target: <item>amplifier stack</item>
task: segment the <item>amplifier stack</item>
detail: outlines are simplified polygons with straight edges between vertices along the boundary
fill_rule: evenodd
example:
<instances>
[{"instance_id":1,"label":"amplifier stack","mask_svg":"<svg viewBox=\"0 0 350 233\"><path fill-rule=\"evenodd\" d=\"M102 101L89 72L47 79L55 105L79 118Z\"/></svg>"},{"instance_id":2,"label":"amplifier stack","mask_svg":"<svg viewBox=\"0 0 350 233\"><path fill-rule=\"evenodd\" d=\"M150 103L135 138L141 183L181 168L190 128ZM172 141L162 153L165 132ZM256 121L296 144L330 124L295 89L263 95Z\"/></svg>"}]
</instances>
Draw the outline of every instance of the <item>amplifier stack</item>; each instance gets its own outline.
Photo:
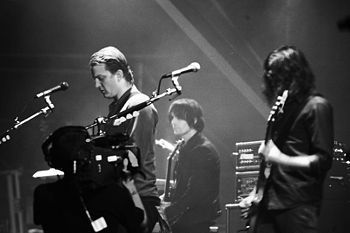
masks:
<instances>
[{"instance_id":1,"label":"amplifier stack","mask_svg":"<svg viewBox=\"0 0 350 233\"><path fill-rule=\"evenodd\" d=\"M238 203L241 199L247 196L255 188L258 177L260 163L261 159L258 153L259 146L264 141L250 141L248 142L237 142L235 146L236 146L236 151L232 153L233 157L234 169L233 185L234 189L233 196L234 203L225 205L226 213L226 233L232 233L245 231L245 221L240 218L240 211Z\"/></svg>"},{"instance_id":2,"label":"amplifier stack","mask_svg":"<svg viewBox=\"0 0 350 233\"><path fill-rule=\"evenodd\" d=\"M326 177L324 187L324 194L322 208L320 218L320 233L340 233L347 232L350 227L350 221L348 221L348 214L350 210L350 156L344 143L335 141L333 151L333 161L332 166ZM233 154L234 172L233 176L234 188L233 198L234 202L225 205L226 211L226 233L234 233L244 231L245 227L245 221L240 218L240 210L238 204L241 199L246 197L254 188L257 182L261 158L258 153L259 146L264 141L250 141L246 142L236 142L236 150Z\"/></svg>"},{"instance_id":3,"label":"amplifier stack","mask_svg":"<svg viewBox=\"0 0 350 233\"><path fill-rule=\"evenodd\" d=\"M234 159L233 158L234 164L234 202L238 202L242 198L246 197L254 188L256 184L259 171L259 167L261 160L260 155L259 157L258 151L260 144L264 141L251 141L247 142L236 142L236 152L233 153Z\"/></svg>"}]
</instances>

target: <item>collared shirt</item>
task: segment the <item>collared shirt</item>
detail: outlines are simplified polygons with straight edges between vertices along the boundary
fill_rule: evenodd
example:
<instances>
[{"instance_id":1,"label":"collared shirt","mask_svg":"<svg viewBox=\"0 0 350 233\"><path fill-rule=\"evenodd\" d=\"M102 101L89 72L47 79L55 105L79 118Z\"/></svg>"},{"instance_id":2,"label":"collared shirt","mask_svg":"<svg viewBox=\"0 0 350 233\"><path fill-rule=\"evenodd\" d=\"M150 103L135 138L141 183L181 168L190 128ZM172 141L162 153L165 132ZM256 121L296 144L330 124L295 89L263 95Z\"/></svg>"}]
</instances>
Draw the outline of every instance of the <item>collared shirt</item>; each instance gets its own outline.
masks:
<instances>
[{"instance_id":1,"label":"collared shirt","mask_svg":"<svg viewBox=\"0 0 350 233\"><path fill-rule=\"evenodd\" d=\"M327 172L330 169L332 161L334 137L333 128L333 114L332 107L326 99L320 96L311 96L291 124L290 128L281 141L279 138L283 132L283 128L276 131L273 138L278 148L284 153L290 156L299 156L316 155L319 159L308 168L299 168L274 164L272 165L271 174L269 178L265 190L264 201L268 209L282 209L291 208L301 204L310 203L320 203L322 196L323 183ZM295 101L291 103L287 102L284 110L285 114L299 108L299 102ZM282 118L277 128L286 120Z\"/></svg>"}]
</instances>

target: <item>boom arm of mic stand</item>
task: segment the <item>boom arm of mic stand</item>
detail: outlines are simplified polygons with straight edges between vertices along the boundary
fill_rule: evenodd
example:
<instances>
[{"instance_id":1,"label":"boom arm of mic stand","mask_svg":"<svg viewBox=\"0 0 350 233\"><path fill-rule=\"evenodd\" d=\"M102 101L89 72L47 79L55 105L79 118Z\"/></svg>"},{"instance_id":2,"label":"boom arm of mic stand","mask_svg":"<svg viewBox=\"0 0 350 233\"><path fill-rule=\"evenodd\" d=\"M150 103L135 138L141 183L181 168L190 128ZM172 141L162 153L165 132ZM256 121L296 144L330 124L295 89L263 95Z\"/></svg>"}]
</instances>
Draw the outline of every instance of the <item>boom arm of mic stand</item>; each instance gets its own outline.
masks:
<instances>
[{"instance_id":1,"label":"boom arm of mic stand","mask_svg":"<svg viewBox=\"0 0 350 233\"><path fill-rule=\"evenodd\" d=\"M166 96L171 95L175 93L178 93L178 90L175 88L168 88L166 91L161 94L159 94L153 93L153 95L150 99L140 103L125 110L117 114L111 116L107 118L103 118L106 123L107 121L120 118L125 117L129 114L131 114L135 112L135 111L139 111L149 105L150 105L161 98ZM97 122L94 122L94 123L85 127L87 130L99 125L101 123Z\"/></svg>"},{"instance_id":2,"label":"boom arm of mic stand","mask_svg":"<svg viewBox=\"0 0 350 233\"><path fill-rule=\"evenodd\" d=\"M10 140L11 138L10 136L10 132L17 129L26 123L40 115L43 114L44 114L46 118L52 111L54 109L54 105L52 103L50 99L50 96L45 96L45 100L48 106L47 106L43 108L39 111L30 116L25 119L21 121L16 120L15 125L2 134L0 140L0 144L4 143Z\"/></svg>"},{"instance_id":3,"label":"boom arm of mic stand","mask_svg":"<svg viewBox=\"0 0 350 233\"><path fill-rule=\"evenodd\" d=\"M162 80L166 77L164 76L162 76L159 80L157 89L156 90L153 94L153 96L155 96L159 95L161 84Z\"/></svg>"}]
</instances>

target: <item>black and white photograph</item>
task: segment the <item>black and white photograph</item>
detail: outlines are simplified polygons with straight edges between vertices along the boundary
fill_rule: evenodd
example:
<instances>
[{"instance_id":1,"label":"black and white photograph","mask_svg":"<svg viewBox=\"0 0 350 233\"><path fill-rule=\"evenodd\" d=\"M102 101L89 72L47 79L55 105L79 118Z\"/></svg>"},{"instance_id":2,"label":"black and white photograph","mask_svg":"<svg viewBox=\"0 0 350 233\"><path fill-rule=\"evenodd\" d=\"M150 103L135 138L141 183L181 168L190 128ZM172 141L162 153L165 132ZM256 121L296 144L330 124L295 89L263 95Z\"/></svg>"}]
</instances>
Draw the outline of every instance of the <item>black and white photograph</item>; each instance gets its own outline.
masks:
<instances>
[{"instance_id":1,"label":"black and white photograph","mask_svg":"<svg viewBox=\"0 0 350 233\"><path fill-rule=\"evenodd\" d=\"M301 233L345 233L350 231L350 110L348 106L350 100L350 0L56 0L0 0L0 7L0 209L0 233Z\"/></svg>"}]
</instances>

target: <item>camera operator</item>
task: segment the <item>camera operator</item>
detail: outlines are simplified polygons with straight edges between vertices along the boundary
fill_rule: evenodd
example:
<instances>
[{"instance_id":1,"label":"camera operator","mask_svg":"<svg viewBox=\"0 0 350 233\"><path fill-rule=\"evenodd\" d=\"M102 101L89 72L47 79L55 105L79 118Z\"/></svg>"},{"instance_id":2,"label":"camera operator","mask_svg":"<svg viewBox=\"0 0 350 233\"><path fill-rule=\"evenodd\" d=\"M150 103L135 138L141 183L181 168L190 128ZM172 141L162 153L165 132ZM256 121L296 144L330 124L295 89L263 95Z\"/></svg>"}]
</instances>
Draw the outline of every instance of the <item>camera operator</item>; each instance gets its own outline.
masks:
<instances>
[{"instance_id":1,"label":"camera operator","mask_svg":"<svg viewBox=\"0 0 350 233\"><path fill-rule=\"evenodd\" d=\"M145 221L143 207L133 182L132 177L138 169L134 162L129 159L139 160L137 150L121 148L117 150L108 148L97 147L89 141L89 135L83 126L67 126L58 129L45 141L42 147L46 160L51 167L64 171L64 178L53 183L41 184L34 190L34 222L42 227L45 233L54 233L99 232L104 233L127 232L132 233L143 232L142 222ZM108 156L116 160L112 162L106 160Z\"/></svg>"}]
</instances>

